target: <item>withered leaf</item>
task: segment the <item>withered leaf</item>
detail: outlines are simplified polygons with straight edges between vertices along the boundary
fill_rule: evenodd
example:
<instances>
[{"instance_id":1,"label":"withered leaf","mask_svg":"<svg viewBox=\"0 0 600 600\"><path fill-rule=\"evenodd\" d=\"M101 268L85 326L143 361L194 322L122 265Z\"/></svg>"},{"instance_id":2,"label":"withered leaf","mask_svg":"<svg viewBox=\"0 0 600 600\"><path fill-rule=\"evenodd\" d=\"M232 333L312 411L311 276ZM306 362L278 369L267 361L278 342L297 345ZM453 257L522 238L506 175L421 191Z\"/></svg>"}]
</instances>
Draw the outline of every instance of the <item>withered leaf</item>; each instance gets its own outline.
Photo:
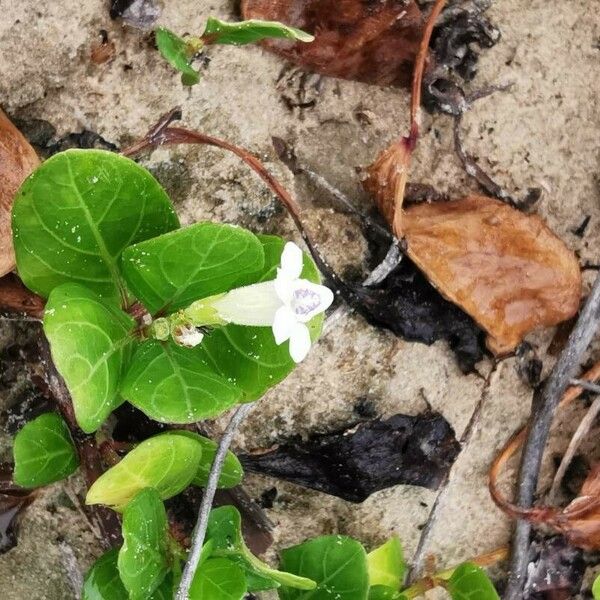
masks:
<instances>
[{"instance_id":1,"label":"withered leaf","mask_svg":"<svg viewBox=\"0 0 600 600\"><path fill-rule=\"evenodd\" d=\"M37 155L25 138L0 109L0 276L12 271L15 266L15 259L12 241L11 222L11 210L15 194L23 181L36 167L39 163Z\"/></svg>"},{"instance_id":2,"label":"withered leaf","mask_svg":"<svg viewBox=\"0 0 600 600\"><path fill-rule=\"evenodd\" d=\"M315 35L315 40L309 44L296 43L278 40L269 40L262 43L266 48L307 69L324 75L356 80L383 85L407 85L410 80L413 64L422 35L423 19L421 11L414 0L242 0L241 6L243 19L259 19L279 21Z\"/></svg>"},{"instance_id":3,"label":"withered leaf","mask_svg":"<svg viewBox=\"0 0 600 600\"><path fill-rule=\"evenodd\" d=\"M413 205L403 213L402 230L407 242L407 253L442 295L461 307L488 333L487 345L495 353L500 354L512 351L527 333L537 328L555 325L574 316L579 306L581 291L581 275L576 257L557 236L553 234L540 217L523 213L497 200L479 196L470 196L460 200L444 203Z\"/></svg>"},{"instance_id":4,"label":"withered leaf","mask_svg":"<svg viewBox=\"0 0 600 600\"><path fill-rule=\"evenodd\" d=\"M291 440L267 451L245 454L239 457L245 469L282 479L354 502L362 502L374 492L399 484L416 485L436 490L444 480L460 449L452 428L442 416L436 413L426 413L416 416L397 414L385 420L377 419L359 425L352 429L311 436L307 441Z\"/></svg>"},{"instance_id":5,"label":"withered leaf","mask_svg":"<svg viewBox=\"0 0 600 600\"><path fill-rule=\"evenodd\" d=\"M17 544L17 540L18 520L23 510L32 502L35 497L35 490L27 490L20 488L12 482L11 466L4 463L0 465L0 554L6 552Z\"/></svg>"},{"instance_id":6,"label":"withered leaf","mask_svg":"<svg viewBox=\"0 0 600 600\"><path fill-rule=\"evenodd\" d=\"M0 278L0 313L15 313L29 316L36 319L42 319L45 304L43 299L27 289L15 274L9 273Z\"/></svg>"},{"instance_id":7,"label":"withered leaf","mask_svg":"<svg viewBox=\"0 0 600 600\"><path fill-rule=\"evenodd\" d=\"M542 599L555 600L568 600L575 597L580 592L586 565L582 551L569 545L563 536L555 536L543 538L537 535L530 545L530 559L523 591L524 596L523 600L538 600Z\"/></svg>"}]
</instances>

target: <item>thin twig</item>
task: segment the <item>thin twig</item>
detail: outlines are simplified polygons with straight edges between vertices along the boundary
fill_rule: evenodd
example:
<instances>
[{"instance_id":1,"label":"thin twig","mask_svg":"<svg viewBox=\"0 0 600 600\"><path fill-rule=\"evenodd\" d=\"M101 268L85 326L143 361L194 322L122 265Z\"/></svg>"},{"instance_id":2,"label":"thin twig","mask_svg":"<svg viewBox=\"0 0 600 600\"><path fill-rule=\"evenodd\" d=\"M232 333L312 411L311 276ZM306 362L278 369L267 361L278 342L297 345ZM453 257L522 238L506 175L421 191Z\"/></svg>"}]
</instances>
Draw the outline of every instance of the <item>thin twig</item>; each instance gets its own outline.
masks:
<instances>
[{"instance_id":1,"label":"thin twig","mask_svg":"<svg viewBox=\"0 0 600 600\"><path fill-rule=\"evenodd\" d=\"M194 529L190 552L176 596L176 600L188 600L190 590L200 559L208 524L208 520L220 475L227 452L234 436L238 428L254 407L256 402L241 405L235 412L230 420L220 441L211 468L199 510L197 523Z\"/></svg>"},{"instance_id":2,"label":"thin twig","mask_svg":"<svg viewBox=\"0 0 600 600\"><path fill-rule=\"evenodd\" d=\"M551 501L557 497L559 488L567 470L573 459L581 443L593 425L600 411L600 395L594 401L575 431L555 475L551 488L549 492L549 497ZM596 393L600 393L600 386L594 385ZM588 387L586 382L582 387Z\"/></svg>"},{"instance_id":3,"label":"thin twig","mask_svg":"<svg viewBox=\"0 0 600 600\"><path fill-rule=\"evenodd\" d=\"M427 521L421 532L417 547L411 562L411 566L406 577L406 584L412 584L420 573L425 556L425 550L430 538L433 529L437 522L439 508L448 493L451 473L460 457L459 455L450 471L446 476L441 488L436 497L433 505L429 513ZM469 444L477 427L484 404L489 392L492 378L496 371L501 361L497 361L493 366L485 380L483 388L478 402L460 439L461 454Z\"/></svg>"},{"instance_id":4,"label":"thin twig","mask_svg":"<svg viewBox=\"0 0 600 600\"><path fill-rule=\"evenodd\" d=\"M523 508L531 507L537 486L541 462L555 410L575 373L578 368L583 354L591 342L600 324L600 274L594 283L591 292L563 351L541 391L534 394L529 429L522 456L517 488L516 504ZM511 546L511 559L508 585L504 596L505 600L519 600L522 596L522 588L528 562L531 525L528 521L518 520Z\"/></svg>"}]
</instances>

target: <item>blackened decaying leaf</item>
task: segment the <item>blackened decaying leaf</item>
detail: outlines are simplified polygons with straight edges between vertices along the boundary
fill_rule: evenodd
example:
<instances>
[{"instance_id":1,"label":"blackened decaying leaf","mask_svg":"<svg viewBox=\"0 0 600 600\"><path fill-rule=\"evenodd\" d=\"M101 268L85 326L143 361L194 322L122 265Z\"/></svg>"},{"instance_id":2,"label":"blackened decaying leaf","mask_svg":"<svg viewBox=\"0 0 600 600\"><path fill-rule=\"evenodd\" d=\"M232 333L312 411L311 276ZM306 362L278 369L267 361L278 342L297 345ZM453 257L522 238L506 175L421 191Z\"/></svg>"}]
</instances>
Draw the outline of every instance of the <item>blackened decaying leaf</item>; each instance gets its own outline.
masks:
<instances>
[{"instance_id":1,"label":"blackened decaying leaf","mask_svg":"<svg viewBox=\"0 0 600 600\"><path fill-rule=\"evenodd\" d=\"M433 60L424 75L423 86L423 104L429 110L438 110L455 115L462 114L468 107L469 101L462 88L462 80L471 81L477 72L478 51L475 47L488 48L494 45L500 38L500 32L485 16L485 12L489 6L489 1L474 0L456 3L445 10L433 33L430 46Z\"/></svg>"},{"instance_id":2,"label":"blackened decaying leaf","mask_svg":"<svg viewBox=\"0 0 600 600\"><path fill-rule=\"evenodd\" d=\"M422 33L423 20L421 11L414 0L277 0L241 0L242 18L280 21L315 35L315 40L309 44L305 44L274 40L263 42L265 47L308 70L329 76L358 80L381 85L407 85L410 81L412 67Z\"/></svg>"},{"instance_id":3,"label":"blackened decaying leaf","mask_svg":"<svg viewBox=\"0 0 600 600\"><path fill-rule=\"evenodd\" d=\"M76 132L68 133L61 137L56 137L56 128L50 123L42 119L14 119L15 124L42 158L46 159L55 154L62 151L73 148L81 148L86 149L95 148L113 151L117 151L119 147L104 138L99 134L90 130L84 129L80 132Z\"/></svg>"},{"instance_id":4,"label":"blackened decaying leaf","mask_svg":"<svg viewBox=\"0 0 600 600\"><path fill-rule=\"evenodd\" d=\"M385 420L377 419L359 425L352 429L311 436L307 441L292 440L278 445L272 450L241 455L240 459L246 470L265 474L333 495L352 502L362 502L374 492L399 484L416 485L436 490L444 480L460 449L459 444L450 425L440 414L426 413L419 416L395 415Z\"/></svg>"},{"instance_id":5,"label":"blackened decaying leaf","mask_svg":"<svg viewBox=\"0 0 600 600\"><path fill-rule=\"evenodd\" d=\"M15 485L12 481L12 466L4 463L0 465L0 554L5 553L16 545L17 541L18 524L19 518L23 510L32 502L35 497L35 491L22 489Z\"/></svg>"},{"instance_id":6,"label":"blackened decaying leaf","mask_svg":"<svg viewBox=\"0 0 600 600\"><path fill-rule=\"evenodd\" d=\"M147 29L152 27L160 15L161 11L155 0L110 0L109 14L112 19L120 18L128 25L140 29Z\"/></svg>"},{"instance_id":7,"label":"blackened decaying leaf","mask_svg":"<svg viewBox=\"0 0 600 600\"><path fill-rule=\"evenodd\" d=\"M586 567L586 562L583 551L570 545L563 536L542 537L538 535L530 545L530 558L523 593L523 600L568 600L574 598L580 591Z\"/></svg>"}]
</instances>

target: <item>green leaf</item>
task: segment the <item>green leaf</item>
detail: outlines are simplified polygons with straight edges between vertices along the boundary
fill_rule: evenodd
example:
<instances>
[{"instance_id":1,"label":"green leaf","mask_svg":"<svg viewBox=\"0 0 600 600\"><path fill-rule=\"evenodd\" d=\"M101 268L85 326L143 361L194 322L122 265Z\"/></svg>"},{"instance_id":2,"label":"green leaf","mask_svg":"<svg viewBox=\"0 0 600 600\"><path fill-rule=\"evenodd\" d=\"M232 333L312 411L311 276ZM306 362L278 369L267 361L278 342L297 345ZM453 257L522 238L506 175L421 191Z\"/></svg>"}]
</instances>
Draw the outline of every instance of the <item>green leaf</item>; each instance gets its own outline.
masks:
<instances>
[{"instance_id":1,"label":"green leaf","mask_svg":"<svg viewBox=\"0 0 600 600\"><path fill-rule=\"evenodd\" d=\"M126 506L123 513L122 529L124 542L119 552L118 561L118 568L121 579L133 600L145 600L156 590L164 579L168 571L167 536L167 520L165 508L157 491L152 488L146 488L137 494Z\"/></svg>"},{"instance_id":2,"label":"green leaf","mask_svg":"<svg viewBox=\"0 0 600 600\"><path fill-rule=\"evenodd\" d=\"M129 600L129 596L120 578L117 567L118 549L111 549L100 557L92 566L85 578L82 597L82 600Z\"/></svg>"},{"instance_id":3,"label":"green leaf","mask_svg":"<svg viewBox=\"0 0 600 600\"><path fill-rule=\"evenodd\" d=\"M210 558L199 567L194 577L189 594L189 600L240 600L245 596L247 589L245 574L241 567L230 560L223 558Z\"/></svg>"},{"instance_id":4,"label":"green leaf","mask_svg":"<svg viewBox=\"0 0 600 600\"><path fill-rule=\"evenodd\" d=\"M234 561L243 568L248 578L248 590L255 591L284 585L302 590L310 590L315 588L315 582L310 579L291 573L275 570L252 554L244 542L241 531L241 517L239 512L234 506L222 506L211 511L208 522L207 537L213 544L211 557L224 557Z\"/></svg>"},{"instance_id":5,"label":"green leaf","mask_svg":"<svg viewBox=\"0 0 600 600\"><path fill-rule=\"evenodd\" d=\"M285 25L279 22L272 21L250 20L230 23L222 21L213 17L209 17L202 37L206 43L217 44L227 44L240 45L257 42L269 38L283 38L305 42L311 42L315 40L313 36L299 29Z\"/></svg>"},{"instance_id":6,"label":"green leaf","mask_svg":"<svg viewBox=\"0 0 600 600\"><path fill-rule=\"evenodd\" d=\"M374 585L369 588L368 596L368 600L401 600L405 597L396 589L383 585Z\"/></svg>"},{"instance_id":7,"label":"green leaf","mask_svg":"<svg viewBox=\"0 0 600 600\"><path fill-rule=\"evenodd\" d=\"M17 485L27 488L43 486L65 478L72 474L78 468L79 460L68 427L62 418L57 413L45 413L25 425L16 435L13 448L15 465L14 472L14 480Z\"/></svg>"},{"instance_id":8,"label":"green leaf","mask_svg":"<svg viewBox=\"0 0 600 600\"><path fill-rule=\"evenodd\" d=\"M195 440L200 446L202 450L202 456L196 473L192 482L192 484L202 487L206 486L212 465L217 449L217 445L214 441L195 433L184 430L179 430L172 433L183 435ZM244 474L242 466L236 455L229 450L226 455L218 482L218 487L222 489L228 489L240 484Z\"/></svg>"},{"instance_id":9,"label":"green leaf","mask_svg":"<svg viewBox=\"0 0 600 600\"><path fill-rule=\"evenodd\" d=\"M243 390L247 401L259 398L270 388L285 378L296 366L290 356L287 342L278 346L275 342L271 327L250 327L234 325L229 325L215 330L206 336L199 347L206 357L207 362L221 375ZM255 278L255 282L275 279L285 241L278 237L260 235L259 238L263 245L265 256L264 267L261 274ZM316 283L320 283L320 275L312 259L305 253L302 277ZM322 328L323 318L322 314L312 319L308 325L311 333L311 338L314 342L318 337Z\"/></svg>"},{"instance_id":10,"label":"green leaf","mask_svg":"<svg viewBox=\"0 0 600 600\"><path fill-rule=\"evenodd\" d=\"M450 578L447 583L447 589L453 600L501 600L491 581L483 569L472 563L467 562L457 567Z\"/></svg>"},{"instance_id":11,"label":"green leaf","mask_svg":"<svg viewBox=\"0 0 600 600\"><path fill-rule=\"evenodd\" d=\"M58 285L68 282L75 282L86 286L107 300L124 301L126 293L118 266L121 253L128 246L177 228L179 224L168 196L149 172L131 160L117 154L100 150L78 150L74 149L57 154L46 161L25 181L16 196L13 208L12 227L18 272L28 288L45 297Z\"/></svg>"},{"instance_id":12,"label":"green leaf","mask_svg":"<svg viewBox=\"0 0 600 600\"><path fill-rule=\"evenodd\" d=\"M167 499L179 493L189 485L197 472L202 454L202 448L194 438L167 431L142 442L131 451L118 463L97 479L88 491L86 498L86 504L105 504L121 511L137 493L148 486L154 488L162 499Z\"/></svg>"},{"instance_id":13,"label":"green leaf","mask_svg":"<svg viewBox=\"0 0 600 600\"><path fill-rule=\"evenodd\" d=\"M167 314L188 306L196 300L224 292L241 285L254 282L264 267L264 251L261 243L255 235L244 229L230 225L202 222L132 246L123 253L122 269L129 288L151 313ZM248 275L255 275L249 280Z\"/></svg>"},{"instance_id":14,"label":"green leaf","mask_svg":"<svg viewBox=\"0 0 600 600\"><path fill-rule=\"evenodd\" d=\"M402 547L400 541L397 537L392 537L385 543L368 554L367 559L370 586L375 586L380 585L389 587L395 590L399 590L403 580L406 566L404 560Z\"/></svg>"},{"instance_id":15,"label":"green leaf","mask_svg":"<svg viewBox=\"0 0 600 600\"><path fill-rule=\"evenodd\" d=\"M119 550L114 548L102 555L92 566L85 578L82 596L82 600L131 600L120 578L118 568L118 558ZM173 576L169 572L160 586L147 600L173 600Z\"/></svg>"},{"instance_id":16,"label":"green leaf","mask_svg":"<svg viewBox=\"0 0 600 600\"><path fill-rule=\"evenodd\" d=\"M594 599L595 600L600 600L600 575L598 575L594 581L592 588L592 592Z\"/></svg>"},{"instance_id":17,"label":"green leaf","mask_svg":"<svg viewBox=\"0 0 600 600\"><path fill-rule=\"evenodd\" d=\"M61 285L53 290L47 302L44 320L44 331L50 343L52 358L59 372L63 377L72 396L76 419L82 430L88 433L95 431L122 401L119 391L119 382L128 364L135 339L131 335L135 326L135 321L114 305L101 301L94 292L80 285L71 283Z\"/></svg>"},{"instance_id":18,"label":"green leaf","mask_svg":"<svg viewBox=\"0 0 600 600\"><path fill-rule=\"evenodd\" d=\"M278 590L281 600L330 600L334 597L338 600L366 600L369 587L366 553L361 544L352 538L336 535L329 535L316 538L281 552L281 568L297 575L309 578L317 582L317 588L309 593L284 587Z\"/></svg>"},{"instance_id":19,"label":"green leaf","mask_svg":"<svg viewBox=\"0 0 600 600\"><path fill-rule=\"evenodd\" d=\"M199 50L201 46L196 46L183 39L164 27L158 27L155 32L155 37L158 49L160 53L167 62L182 74L181 78L183 85L191 86L198 83L200 79L200 74L192 67L190 63L195 53Z\"/></svg>"},{"instance_id":20,"label":"green leaf","mask_svg":"<svg viewBox=\"0 0 600 600\"><path fill-rule=\"evenodd\" d=\"M237 403L242 398L242 391L228 382L208 365L200 348L184 348L171 341L163 342L149 340L142 343L136 351L121 385L121 392L128 401L154 420L167 423L192 423L217 416Z\"/></svg>"}]
</instances>

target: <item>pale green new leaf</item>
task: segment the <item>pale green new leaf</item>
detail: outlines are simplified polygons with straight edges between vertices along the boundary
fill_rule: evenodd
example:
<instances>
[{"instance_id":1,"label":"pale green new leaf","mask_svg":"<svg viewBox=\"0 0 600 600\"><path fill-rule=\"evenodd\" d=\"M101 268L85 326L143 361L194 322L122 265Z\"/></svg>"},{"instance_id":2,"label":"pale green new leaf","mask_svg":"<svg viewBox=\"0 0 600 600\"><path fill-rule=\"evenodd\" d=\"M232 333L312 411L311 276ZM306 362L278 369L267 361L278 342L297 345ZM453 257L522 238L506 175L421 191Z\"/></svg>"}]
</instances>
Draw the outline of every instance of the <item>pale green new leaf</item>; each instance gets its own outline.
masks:
<instances>
[{"instance_id":1,"label":"pale green new leaf","mask_svg":"<svg viewBox=\"0 0 600 600\"><path fill-rule=\"evenodd\" d=\"M365 550L360 543L346 536L329 535L316 538L282 551L280 567L285 571L314 580L317 584L317 589L308 592L284 587L277 589L281 600L330 600L334 597L338 600L366 600L369 588L369 580Z\"/></svg>"},{"instance_id":2,"label":"pale green new leaf","mask_svg":"<svg viewBox=\"0 0 600 600\"><path fill-rule=\"evenodd\" d=\"M217 449L217 444L212 440L198 434L185 430L177 430L172 433L183 435L195 440L200 446L202 450L202 456L195 475L192 484L202 487L206 486L212 465ZM235 454L229 450L225 457L218 482L218 488L223 489L228 489L240 484L243 478L243 468Z\"/></svg>"},{"instance_id":3,"label":"pale green new leaf","mask_svg":"<svg viewBox=\"0 0 600 600\"><path fill-rule=\"evenodd\" d=\"M370 585L368 593L368 600L404 600L405 596L400 592L396 589L383 585Z\"/></svg>"},{"instance_id":4,"label":"pale green new leaf","mask_svg":"<svg viewBox=\"0 0 600 600\"><path fill-rule=\"evenodd\" d=\"M262 245L258 238L249 231L230 225L207 222L201 222L132 246L123 253L122 269L129 288L151 313L167 314L188 306L196 300L220 293L256 280L264 266L264 254Z\"/></svg>"},{"instance_id":5,"label":"pale green new leaf","mask_svg":"<svg viewBox=\"0 0 600 600\"><path fill-rule=\"evenodd\" d=\"M483 569L472 563L467 562L456 568L447 583L447 589L453 600L501 600L491 581Z\"/></svg>"},{"instance_id":6,"label":"pale green new leaf","mask_svg":"<svg viewBox=\"0 0 600 600\"><path fill-rule=\"evenodd\" d=\"M242 389L247 401L261 397L268 389L285 378L296 366L289 354L288 342L276 345L271 327L250 327L234 325L229 325L215 330L205 337L199 348L205 353L207 362L226 379ZM265 261L263 271L254 281L266 281L275 279L285 242L280 237L260 235L259 237L264 247ZM312 259L305 253L302 277L316 283L320 283L320 275ZM322 314L312 319L308 324L313 342L317 339L322 328L323 318Z\"/></svg>"},{"instance_id":7,"label":"pale green new leaf","mask_svg":"<svg viewBox=\"0 0 600 600\"><path fill-rule=\"evenodd\" d=\"M159 422L185 424L215 417L233 406L241 399L242 391L230 383L206 363L203 352L198 348L184 348L171 341L161 342L154 340L148 340L139 345L121 385L121 392L127 400L151 418Z\"/></svg>"},{"instance_id":8,"label":"pale green new leaf","mask_svg":"<svg viewBox=\"0 0 600 600\"><path fill-rule=\"evenodd\" d=\"M399 590L403 580L406 566L404 559L402 547L400 540L396 537L392 537L387 542L370 552L367 556L367 560L369 576L369 581L371 586L381 585L386 586L395 590Z\"/></svg>"},{"instance_id":9,"label":"pale green new leaf","mask_svg":"<svg viewBox=\"0 0 600 600\"><path fill-rule=\"evenodd\" d=\"M595 579L592 588L592 592L594 599L595 600L600 600L600 575L598 575Z\"/></svg>"},{"instance_id":10,"label":"pale green new leaf","mask_svg":"<svg viewBox=\"0 0 600 600\"><path fill-rule=\"evenodd\" d=\"M126 295L118 264L122 251L130 245L177 228L179 224L168 196L149 172L129 159L114 153L100 150L67 150L48 159L24 182L15 198L12 217L13 236L18 273L28 288L45 297L60 284L74 282L86 286L107 300L124 302Z\"/></svg>"},{"instance_id":11,"label":"pale green new leaf","mask_svg":"<svg viewBox=\"0 0 600 600\"><path fill-rule=\"evenodd\" d=\"M211 541L213 545L211 556L229 558L244 569L248 582L249 591L255 591L273 588L282 585L288 586L302 590L314 590L316 583L310 579L295 574L274 569L253 555L247 547L243 539L241 531L241 517L239 512L234 506L222 506L211 511L209 518L207 532L207 539Z\"/></svg>"},{"instance_id":12,"label":"pale green new leaf","mask_svg":"<svg viewBox=\"0 0 600 600\"><path fill-rule=\"evenodd\" d=\"M282 38L304 42L311 42L315 40L313 36L301 30L275 21L249 20L238 22L225 22L213 17L209 17L202 37L207 43L240 45L252 43L271 38Z\"/></svg>"},{"instance_id":13,"label":"pale green new leaf","mask_svg":"<svg viewBox=\"0 0 600 600\"><path fill-rule=\"evenodd\" d=\"M26 488L32 488L46 485L65 478L72 474L78 468L79 462L78 457L68 428L62 417L55 413L45 413L26 424L17 434L14 441L13 449L15 466L13 476L16 484Z\"/></svg>"},{"instance_id":14,"label":"pale green new leaf","mask_svg":"<svg viewBox=\"0 0 600 600\"><path fill-rule=\"evenodd\" d=\"M195 53L199 48L192 46L185 40L166 28L160 27L155 30L155 37L157 46L160 53L168 63L181 73L181 80L184 85L191 86L198 83L200 79L200 74L191 65L191 61Z\"/></svg>"},{"instance_id":15,"label":"pale green new leaf","mask_svg":"<svg viewBox=\"0 0 600 600\"><path fill-rule=\"evenodd\" d=\"M44 320L44 331L50 343L52 358L71 393L77 422L83 431L90 433L96 430L122 401L119 391L119 383L126 370L135 341L132 335L136 322L114 305L105 303L92 291L80 285L71 283L61 285L53 290L47 302Z\"/></svg>"},{"instance_id":16,"label":"pale green new leaf","mask_svg":"<svg viewBox=\"0 0 600 600\"><path fill-rule=\"evenodd\" d=\"M132 600L144 600L152 595L164 579L168 571L167 530L168 526L166 512L162 501L157 491L152 488L146 488L140 492L128 503L123 512L122 529L124 543L119 551L118 562L118 568L121 579Z\"/></svg>"},{"instance_id":17,"label":"pale green new leaf","mask_svg":"<svg viewBox=\"0 0 600 600\"><path fill-rule=\"evenodd\" d=\"M98 478L87 492L86 504L104 504L121 511L135 495L143 489L149 487L156 489L161 499L167 499L181 492L191 483L197 472L202 455L202 446L191 437L173 432L167 432L145 440L128 453L123 459Z\"/></svg>"},{"instance_id":18,"label":"pale green new leaf","mask_svg":"<svg viewBox=\"0 0 600 600\"><path fill-rule=\"evenodd\" d=\"M246 577L242 568L230 560L223 558L210 558L199 566L194 577L189 593L189 600L240 600L245 596L247 589Z\"/></svg>"}]
</instances>

